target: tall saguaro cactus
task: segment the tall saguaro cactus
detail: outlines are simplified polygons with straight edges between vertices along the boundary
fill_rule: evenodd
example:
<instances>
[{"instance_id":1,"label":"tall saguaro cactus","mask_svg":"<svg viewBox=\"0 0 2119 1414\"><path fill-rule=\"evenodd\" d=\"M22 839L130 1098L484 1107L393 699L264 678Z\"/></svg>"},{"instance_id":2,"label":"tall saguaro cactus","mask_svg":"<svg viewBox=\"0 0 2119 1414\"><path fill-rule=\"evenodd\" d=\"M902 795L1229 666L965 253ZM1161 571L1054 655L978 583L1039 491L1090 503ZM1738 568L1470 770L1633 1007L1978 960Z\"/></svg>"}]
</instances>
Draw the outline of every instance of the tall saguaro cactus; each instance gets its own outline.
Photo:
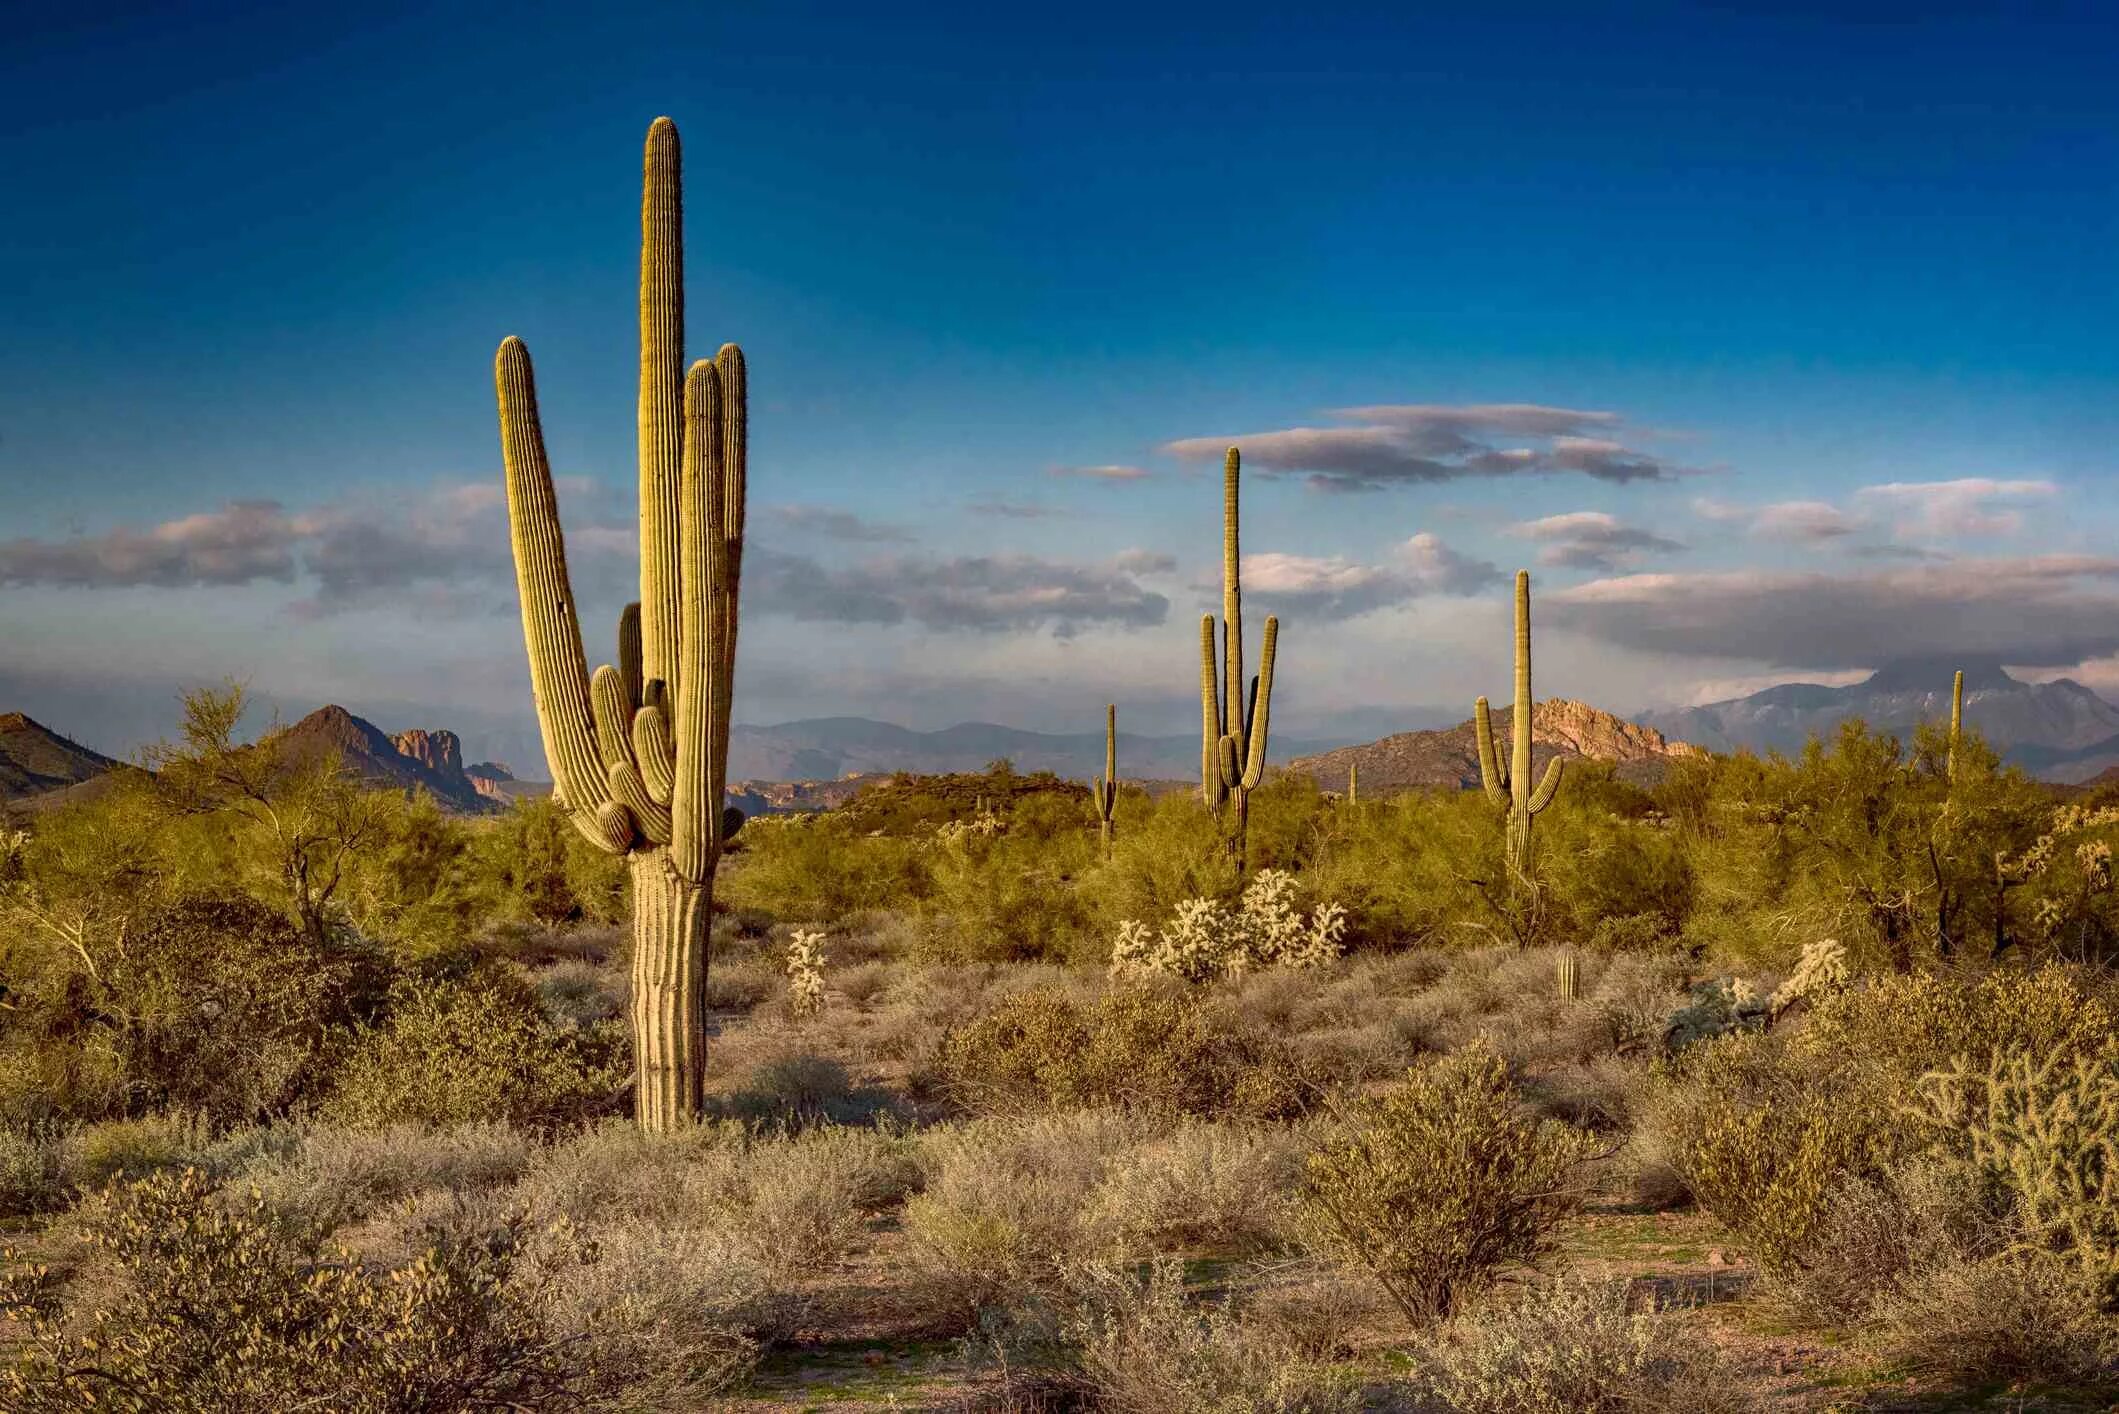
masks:
<instances>
[{"instance_id":1,"label":"tall saguaro cactus","mask_svg":"<svg viewBox=\"0 0 2119 1414\"><path fill-rule=\"evenodd\" d=\"M1230 841L1239 875L1244 868L1248 797L1263 778L1278 628L1277 617L1269 616L1265 623L1259 673L1250 680L1248 695L1244 692L1239 523L1240 451L1232 446L1226 452L1224 487L1224 575L1219 672L1216 660L1216 626L1213 614L1202 616L1200 634L1203 743L1202 768L1203 797L1209 809L1228 807Z\"/></svg>"},{"instance_id":2,"label":"tall saguaro cactus","mask_svg":"<svg viewBox=\"0 0 2119 1414\"><path fill-rule=\"evenodd\" d=\"M527 348L513 336L500 345L495 374L514 555L535 704L557 793L575 827L601 850L628 856L633 884L632 1028L636 1055L636 1116L644 1129L671 1130L700 1114L706 1054L704 1019L712 882L723 845L743 817L723 807L745 511L747 441L745 360L734 343L715 356L684 367L680 153L677 127L667 117L655 120L646 137L642 218L638 424L642 596L620 616L616 665L587 670Z\"/></svg>"},{"instance_id":3,"label":"tall saguaro cactus","mask_svg":"<svg viewBox=\"0 0 2119 1414\"><path fill-rule=\"evenodd\" d=\"M1954 676L1946 769L1946 777L1954 782L1962 730L1963 710L1964 671L1957 670Z\"/></svg>"},{"instance_id":4,"label":"tall saguaro cactus","mask_svg":"<svg viewBox=\"0 0 2119 1414\"><path fill-rule=\"evenodd\" d=\"M1483 695L1475 700L1475 725L1482 784L1490 802L1508 808L1507 860L1513 886L1521 894L1529 893L1533 885L1532 821L1553 802L1563 776L1564 758L1554 757L1534 790L1530 782L1533 766L1529 574L1519 570L1515 584L1514 659L1514 699L1511 716L1512 752L1505 764L1496 753L1488 701Z\"/></svg>"},{"instance_id":5,"label":"tall saguaro cactus","mask_svg":"<svg viewBox=\"0 0 2119 1414\"><path fill-rule=\"evenodd\" d=\"M1106 752L1104 774L1093 783L1092 796L1098 813L1103 851L1108 856L1113 845L1115 803L1117 794L1116 759L1115 704L1107 704Z\"/></svg>"}]
</instances>

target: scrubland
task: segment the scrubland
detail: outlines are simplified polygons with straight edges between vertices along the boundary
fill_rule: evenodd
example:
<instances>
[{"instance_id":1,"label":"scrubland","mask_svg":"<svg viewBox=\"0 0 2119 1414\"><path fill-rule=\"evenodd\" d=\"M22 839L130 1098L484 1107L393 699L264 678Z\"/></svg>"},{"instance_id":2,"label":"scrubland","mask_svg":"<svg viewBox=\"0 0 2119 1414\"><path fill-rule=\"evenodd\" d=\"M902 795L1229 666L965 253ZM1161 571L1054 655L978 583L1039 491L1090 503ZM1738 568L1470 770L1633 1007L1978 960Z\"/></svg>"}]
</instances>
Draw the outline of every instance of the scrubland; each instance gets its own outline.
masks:
<instances>
[{"instance_id":1,"label":"scrubland","mask_svg":"<svg viewBox=\"0 0 2119 1414\"><path fill-rule=\"evenodd\" d=\"M2119 909L2108 862L2119 815L2097 796L2061 802L1966 742L1952 778L1934 735L1903 744L1856 729L1798 759L1683 763L1651 790L1584 766L1542 818L1532 887L1503 878L1503 823L1477 792L1343 802L1290 778L1255 793L1242 876L1195 794L1121 792L1108 855L1081 787L1011 772L891 785L834 814L746 823L716 880L709 1122L655 1137L630 1122L624 868L585 846L546 803L480 823L322 778L283 784L270 813L136 785L34 820L0 839L0 1197L8 1244L0 1406L13 1410L917 1409L1186 1411L2091 1410L2119 1401Z\"/></svg>"}]
</instances>

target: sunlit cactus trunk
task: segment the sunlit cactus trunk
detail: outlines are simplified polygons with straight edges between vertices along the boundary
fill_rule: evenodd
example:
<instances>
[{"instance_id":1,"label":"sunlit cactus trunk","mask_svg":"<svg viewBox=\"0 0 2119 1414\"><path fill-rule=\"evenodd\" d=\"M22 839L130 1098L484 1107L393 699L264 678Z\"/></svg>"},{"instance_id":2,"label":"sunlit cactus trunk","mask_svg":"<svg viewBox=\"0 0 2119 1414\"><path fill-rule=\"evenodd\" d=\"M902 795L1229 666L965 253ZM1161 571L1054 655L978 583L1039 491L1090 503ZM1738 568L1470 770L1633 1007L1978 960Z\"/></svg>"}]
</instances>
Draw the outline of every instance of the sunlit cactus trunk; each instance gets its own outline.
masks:
<instances>
[{"instance_id":1,"label":"sunlit cactus trunk","mask_svg":"<svg viewBox=\"0 0 2119 1414\"><path fill-rule=\"evenodd\" d=\"M1531 787L1534 706L1532 692L1529 575L1519 570L1515 585L1514 654L1514 698L1511 716L1511 754L1505 765L1495 749L1488 700L1482 696L1475 700L1475 728L1482 784L1486 794L1495 805L1508 807L1506 858L1513 893L1519 902L1534 901L1535 887L1533 844L1533 819L1551 804L1563 776L1564 758L1554 757L1535 789Z\"/></svg>"},{"instance_id":2,"label":"sunlit cactus trunk","mask_svg":"<svg viewBox=\"0 0 2119 1414\"><path fill-rule=\"evenodd\" d=\"M665 117L652 124L646 143L642 216L639 419L641 598L620 616L617 663L587 671L527 348L512 336L500 346L496 377L513 546L533 693L555 790L575 827L601 850L628 855L633 887L633 1026L636 1116L645 1129L663 1131L688 1123L703 1110L706 984L713 876L724 844L743 817L723 808L746 494L746 373L740 349L726 344L715 358L684 366L680 154L676 126Z\"/></svg>"},{"instance_id":3,"label":"sunlit cactus trunk","mask_svg":"<svg viewBox=\"0 0 2119 1414\"><path fill-rule=\"evenodd\" d=\"M1946 777L1954 782L1956 776L1963 719L1964 672L1958 669L1954 675L1946 768Z\"/></svg>"},{"instance_id":4,"label":"sunlit cactus trunk","mask_svg":"<svg viewBox=\"0 0 2119 1414\"><path fill-rule=\"evenodd\" d=\"M1240 451L1232 446L1226 452L1224 487L1224 596L1217 671L1217 626L1211 613L1202 617L1200 638L1203 741L1202 770L1203 799L1210 809L1221 812L1239 877L1245 869L1249 796L1263 778L1278 629L1277 617L1266 618L1259 671L1244 692L1239 523Z\"/></svg>"},{"instance_id":5,"label":"sunlit cactus trunk","mask_svg":"<svg viewBox=\"0 0 2119 1414\"><path fill-rule=\"evenodd\" d=\"M1116 771L1115 704L1107 704L1106 756L1104 774L1092 785L1093 799L1099 818L1102 849L1105 856L1109 856L1113 848L1115 804L1117 791Z\"/></svg>"}]
</instances>

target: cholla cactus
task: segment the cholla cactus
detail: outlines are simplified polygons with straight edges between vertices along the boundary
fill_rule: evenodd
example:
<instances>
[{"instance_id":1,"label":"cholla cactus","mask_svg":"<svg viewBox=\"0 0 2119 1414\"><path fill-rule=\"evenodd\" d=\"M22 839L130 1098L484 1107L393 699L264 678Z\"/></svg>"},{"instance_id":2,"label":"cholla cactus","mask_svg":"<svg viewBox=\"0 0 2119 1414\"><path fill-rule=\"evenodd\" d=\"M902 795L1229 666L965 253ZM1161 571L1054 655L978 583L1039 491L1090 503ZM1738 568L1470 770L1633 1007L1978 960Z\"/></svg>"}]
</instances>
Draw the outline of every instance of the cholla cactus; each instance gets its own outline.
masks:
<instances>
[{"instance_id":1,"label":"cholla cactus","mask_svg":"<svg viewBox=\"0 0 2119 1414\"><path fill-rule=\"evenodd\" d=\"M1107 704L1106 754L1104 774L1093 783L1092 794L1099 818L1102 847L1106 857L1111 853L1114 831L1114 816L1117 787L1116 775L1115 704Z\"/></svg>"},{"instance_id":2,"label":"cholla cactus","mask_svg":"<svg viewBox=\"0 0 2119 1414\"><path fill-rule=\"evenodd\" d=\"M574 826L598 848L631 860L634 909L632 1026L636 1057L636 1114L644 1129L669 1130L701 1114L706 1057L705 1000L712 881L723 845L743 817L723 807L746 499L746 371L740 349L725 344L716 357L684 366L680 154L675 124L659 117L646 137L642 215L638 424L642 597L620 617L617 665L587 671L527 348L515 337L501 343L495 372L513 547L534 699L556 792Z\"/></svg>"},{"instance_id":3,"label":"cholla cactus","mask_svg":"<svg viewBox=\"0 0 2119 1414\"><path fill-rule=\"evenodd\" d=\"M1218 976L1237 977L1266 966L1309 967L1331 961L1340 955L1346 920L1345 910L1335 903L1321 904L1307 919L1293 906L1297 883L1286 871L1264 870L1247 886L1239 907L1233 910L1214 898L1194 898L1180 903L1170 922L1158 933L1136 919L1122 922L1113 947L1113 975L1160 973L1198 982Z\"/></svg>"},{"instance_id":4,"label":"cholla cactus","mask_svg":"<svg viewBox=\"0 0 2119 1414\"><path fill-rule=\"evenodd\" d=\"M934 836L937 841L946 844L959 843L977 839L993 839L1007 834L1007 822L1003 817L983 810L971 818L945 821L935 828Z\"/></svg>"},{"instance_id":5,"label":"cholla cactus","mask_svg":"<svg viewBox=\"0 0 2119 1414\"><path fill-rule=\"evenodd\" d=\"M791 1011L799 1018L814 1015L823 1009L825 992L824 969L828 959L821 947L825 934L820 931L796 929L792 934L785 958L785 970L789 980L789 1003Z\"/></svg>"},{"instance_id":6,"label":"cholla cactus","mask_svg":"<svg viewBox=\"0 0 2119 1414\"><path fill-rule=\"evenodd\" d=\"M1769 1003L1769 1012L1776 1017L1799 1002L1814 1002L1825 995L1843 990L1850 980L1851 974L1846 948L1837 939L1821 939L1805 946L1795 969L1773 994Z\"/></svg>"},{"instance_id":7,"label":"cholla cactus","mask_svg":"<svg viewBox=\"0 0 2119 1414\"><path fill-rule=\"evenodd\" d=\"M1996 1052L1980 1065L1959 1056L1944 1070L1925 1075L1918 1084L1921 1107L1914 1113L1939 1143L1975 1165L2014 1197L2030 1243L2074 1256L2096 1278L2119 1290L2119 1047L2095 1056L2069 1055L2056 1049L2041 1057L2024 1051Z\"/></svg>"},{"instance_id":8,"label":"cholla cactus","mask_svg":"<svg viewBox=\"0 0 2119 1414\"><path fill-rule=\"evenodd\" d=\"M1241 602L1239 515L1240 451L1233 446L1226 452L1224 488L1224 594L1217 673L1216 623L1211 613L1202 617L1200 635L1200 672L1203 736L1202 773L1203 799L1211 810L1228 806L1230 839L1239 877L1244 869L1249 794L1263 778L1278 629L1277 617L1269 616L1265 624L1260 670L1244 692Z\"/></svg>"},{"instance_id":9,"label":"cholla cactus","mask_svg":"<svg viewBox=\"0 0 2119 1414\"><path fill-rule=\"evenodd\" d=\"M1662 1041L1672 1051L1737 1030L1755 1030L1764 1026L1770 1013L1770 1000L1743 978L1720 978L1693 985L1688 1003L1670 1016Z\"/></svg>"},{"instance_id":10,"label":"cholla cactus","mask_svg":"<svg viewBox=\"0 0 2119 1414\"><path fill-rule=\"evenodd\" d=\"M1482 696L1475 700L1475 729L1482 784L1490 802L1508 809L1507 861L1513 889L1520 894L1534 889L1532 819L1550 805L1562 781L1564 758L1554 757L1534 790L1530 780L1533 768L1533 712L1529 580L1527 571L1518 571L1515 584L1514 675L1510 758L1504 763L1495 749L1488 700Z\"/></svg>"}]
</instances>

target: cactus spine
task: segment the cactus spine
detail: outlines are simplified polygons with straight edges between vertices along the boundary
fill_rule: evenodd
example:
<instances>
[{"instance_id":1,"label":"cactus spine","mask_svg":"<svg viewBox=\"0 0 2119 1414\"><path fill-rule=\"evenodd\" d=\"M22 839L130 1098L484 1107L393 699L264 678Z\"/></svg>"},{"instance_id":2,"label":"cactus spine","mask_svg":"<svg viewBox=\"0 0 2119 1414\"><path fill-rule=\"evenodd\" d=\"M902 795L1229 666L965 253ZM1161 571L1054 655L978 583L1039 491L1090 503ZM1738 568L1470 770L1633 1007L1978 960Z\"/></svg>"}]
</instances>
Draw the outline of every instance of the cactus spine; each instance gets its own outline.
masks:
<instances>
[{"instance_id":1,"label":"cactus spine","mask_svg":"<svg viewBox=\"0 0 2119 1414\"><path fill-rule=\"evenodd\" d=\"M1114 814L1117 788L1116 767L1115 704L1107 704L1106 754L1104 774L1094 782L1092 792L1099 818L1103 851L1108 857L1112 848L1114 833Z\"/></svg>"},{"instance_id":2,"label":"cactus spine","mask_svg":"<svg viewBox=\"0 0 2119 1414\"><path fill-rule=\"evenodd\" d=\"M1562 1000L1573 1001L1580 999L1580 980L1578 959L1572 951L1563 951L1557 960L1556 971L1557 994Z\"/></svg>"},{"instance_id":3,"label":"cactus spine","mask_svg":"<svg viewBox=\"0 0 2119 1414\"><path fill-rule=\"evenodd\" d=\"M1200 634L1203 743L1202 768L1203 797L1208 808L1224 812L1239 876L1244 869L1248 798L1263 776L1278 629L1277 617L1266 618L1259 671L1244 692L1240 570L1239 509L1240 451L1231 446L1226 453L1224 487L1224 573L1219 672L1216 660L1216 626L1213 614L1202 616Z\"/></svg>"},{"instance_id":4,"label":"cactus spine","mask_svg":"<svg viewBox=\"0 0 2119 1414\"><path fill-rule=\"evenodd\" d=\"M1962 730L1964 675L1963 670L1957 670L1954 676L1951 713L1946 764L1946 776L1954 782Z\"/></svg>"},{"instance_id":5,"label":"cactus spine","mask_svg":"<svg viewBox=\"0 0 2119 1414\"><path fill-rule=\"evenodd\" d=\"M1508 809L1507 860L1513 886L1520 896L1529 894L1533 887L1532 822L1555 798L1563 774L1564 758L1554 757L1535 789L1531 788L1533 699L1532 695L1529 578L1527 571L1518 571L1515 587L1514 699L1511 716L1512 757L1504 765L1495 749L1488 700L1482 696L1475 700L1475 725L1482 784L1490 802Z\"/></svg>"},{"instance_id":6,"label":"cactus spine","mask_svg":"<svg viewBox=\"0 0 2119 1414\"><path fill-rule=\"evenodd\" d=\"M704 1013L712 882L722 848L743 817L723 807L745 509L746 383L743 356L734 343L684 368L681 163L677 128L666 116L651 124L645 144L640 295L639 464L642 597L620 616L618 664L587 671L527 348L514 336L500 344L496 382L514 556L534 699L556 791L575 827L600 849L629 858L633 884L632 1027L636 1060L635 1115L646 1130L669 1131L699 1116L706 1056Z\"/></svg>"}]
</instances>

